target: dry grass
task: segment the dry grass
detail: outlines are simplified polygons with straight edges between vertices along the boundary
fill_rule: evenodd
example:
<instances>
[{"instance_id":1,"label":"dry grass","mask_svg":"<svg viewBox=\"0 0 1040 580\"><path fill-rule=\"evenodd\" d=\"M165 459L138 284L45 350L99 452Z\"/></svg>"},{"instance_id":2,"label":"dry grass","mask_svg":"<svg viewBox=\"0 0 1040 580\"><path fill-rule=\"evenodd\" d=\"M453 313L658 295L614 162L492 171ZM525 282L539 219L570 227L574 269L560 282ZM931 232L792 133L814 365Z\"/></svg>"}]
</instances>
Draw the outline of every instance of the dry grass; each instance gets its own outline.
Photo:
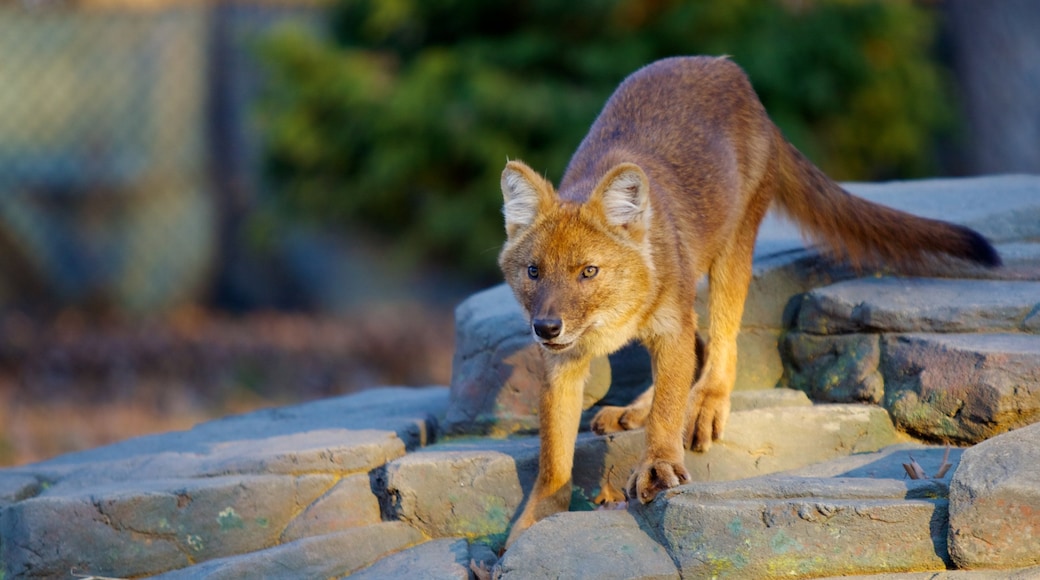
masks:
<instances>
[{"instance_id":1,"label":"dry grass","mask_svg":"<svg viewBox=\"0 0 1040 580\"><path fill-rule=\"evenodd\" d=\"M454 333L451 313L407 305L372 309L340 318L263 312L237 318L195 309L183 310L161 320L131 322L89 319L75 313L65 313L48 322L38 322L16 313L0 317L0 466L18 465L150 433L190 428L200 422L229 414L348 393L374 386L448 384Z\"/></svg>"}]
</instances>

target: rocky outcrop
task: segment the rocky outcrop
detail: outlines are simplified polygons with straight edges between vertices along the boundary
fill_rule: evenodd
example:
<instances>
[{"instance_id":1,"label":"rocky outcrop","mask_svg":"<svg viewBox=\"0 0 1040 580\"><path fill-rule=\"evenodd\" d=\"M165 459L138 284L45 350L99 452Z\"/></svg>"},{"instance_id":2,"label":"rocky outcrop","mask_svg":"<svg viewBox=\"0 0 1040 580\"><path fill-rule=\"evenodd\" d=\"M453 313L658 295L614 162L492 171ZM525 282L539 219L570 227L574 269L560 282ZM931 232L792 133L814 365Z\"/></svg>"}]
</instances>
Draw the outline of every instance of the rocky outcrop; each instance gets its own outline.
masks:
<instances>
[{"instance_id":1,"label":"rocky outcrop","mask_svg":"<svg viewBox=\"0 0 1040 580\"><path fill-rule=\"evenodd\" d=\"M1040 512L1040 479L1036 473L1040 428L1022 428L965 451L905 442L881 408L861 405L810 405L801 393L779 390L737 395L728 437L705 454L687 454L687 465L697 482L668 491L649 506L596 506L621 488L642 446L642 432L579 436L572 510L533 526L496 565L496 554L536 472L537 437L440 439L437 416L447 411L448 388L386 389L299 406L259 412L201 425L190 431L154 436L0 472L0 560L6 578L60 578L72 571L110 577L231 578L260 574L270 578L365 577L469 578L474 565L505 577L679 578L712 575L722 578L815 577L842 574L963 568L1028 568L1040 546L1030 514ZM905 465L913 462L931 479L910 480Z\"/></svg>"},{"instance_id":2,"label":"rocky outcrop","mask_svg":"<svg viewBox=\"0 0 1040 580\"><path fill-rule=\"evenodd\" d=\"M950 522L949 551L959 568L1008 568L1040 565L1040 446L1040 424L1035 424L982 443L965 451L950 486Z\"/></svg>"},{"instance_id":3,"label":"rocky outcrop","mask_svg":"<svg viewBox=\"0 0 1040 580\"><path fill-rule=\"evenodd\" d=\"M799 302L794 325L783 341L787 383L818 400L883 404L899 428L926 439L974 443L992 436L1040 420L1040 337L1032 320L1040 313L1040 281L954 280L885 277L853 280L810 291Z\"/></svg>"}]
</instances>

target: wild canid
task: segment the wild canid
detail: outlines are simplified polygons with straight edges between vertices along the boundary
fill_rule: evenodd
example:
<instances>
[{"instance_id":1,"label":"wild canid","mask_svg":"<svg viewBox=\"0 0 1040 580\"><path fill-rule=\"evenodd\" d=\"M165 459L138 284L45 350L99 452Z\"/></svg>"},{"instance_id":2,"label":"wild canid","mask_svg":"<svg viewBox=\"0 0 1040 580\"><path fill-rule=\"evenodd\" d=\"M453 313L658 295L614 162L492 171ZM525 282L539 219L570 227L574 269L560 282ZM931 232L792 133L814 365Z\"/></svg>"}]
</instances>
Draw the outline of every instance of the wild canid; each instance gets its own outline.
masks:
<instances>
[{"instance_id":1,"label":"wild canid","mask_svg":"<svg viewBox=\"0 0 1040 580\"><path fill-rule=\"evenodd\" d=\"M501 178L507 239L499 257L502 273L529 317L534 339L541 345L549 378L540 395L540 457L538 478L508 540L508 544L537 520L568 507L575 442L581 413L583 387L591 358L611 353L633 339L641 339L651 354L655 385L626 408L604 408L592 421L597 433L646 427L646 449L628 484L628 496L648 503L658 492L690 480L683 462L684 446L703 451L724 433L737 364L736 340L751 275L753 249L759 224L772 203L835 256L857 266L883 262L898 267L919 265L938 255L994 266L1001 264L997 252L979 233L965 227L909 215L850 195L790 145L771 121L742 70L727 58L690 57L659 60L632 74L616 89L571 160L558 189L521 161L508 161ZM709 279L708 344L696 383L696 316L693 308L696 283L705 272Z\"/></svg>"}]
</instances>

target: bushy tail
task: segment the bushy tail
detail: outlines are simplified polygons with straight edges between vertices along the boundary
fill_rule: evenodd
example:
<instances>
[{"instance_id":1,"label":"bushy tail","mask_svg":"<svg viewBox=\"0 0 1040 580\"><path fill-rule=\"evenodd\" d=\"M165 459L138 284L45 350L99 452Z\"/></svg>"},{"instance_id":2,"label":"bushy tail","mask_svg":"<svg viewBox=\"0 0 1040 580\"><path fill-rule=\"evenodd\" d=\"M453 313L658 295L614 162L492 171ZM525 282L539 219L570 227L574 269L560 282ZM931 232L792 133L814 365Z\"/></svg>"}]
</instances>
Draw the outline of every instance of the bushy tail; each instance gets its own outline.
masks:
<instances>
[{"instance_id":1,"label":"bushy tail","mask_svg":"<svg viewBox=\"0 0 1040 580\"><path fill-rule=\"evenodd\" d=\"M937 220L919 217L856 197L848 193L816 167L778 133L781 183L776 195L781 211L791 218L815 241L824 245L836 257L847 261L856 268L884 263L897 267L911 268L925 264L935 256L947 256L991 267L1001 266L1001 260L997 252L983 236L970 228Z\"/></svg>"}]
</instances>

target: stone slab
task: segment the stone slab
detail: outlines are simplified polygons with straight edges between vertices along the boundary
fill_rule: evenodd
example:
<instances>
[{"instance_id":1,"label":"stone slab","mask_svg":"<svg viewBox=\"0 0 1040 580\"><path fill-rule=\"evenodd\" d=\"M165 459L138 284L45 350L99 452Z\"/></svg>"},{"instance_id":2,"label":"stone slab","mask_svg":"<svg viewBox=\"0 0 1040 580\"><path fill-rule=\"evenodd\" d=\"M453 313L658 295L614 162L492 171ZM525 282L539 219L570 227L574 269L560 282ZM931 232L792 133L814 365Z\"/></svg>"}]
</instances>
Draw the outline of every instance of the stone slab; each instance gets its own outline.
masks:
<instances>
[{"instance_id":1,"label":"stone slab","mask_svg":"<svg viewBox=\"0 0 1040 580\"><path fill-rule=\"evenodd\" d=\"M44 483L39 479L32 475L0 470L0 511L5 506L18 501L32 497L39 494L44 489Z\"/></svg>"},{"instance_id":2,"label":"stone slab","mask_svg":"<svg viewBox=\"0 0 1040 580\"><path fill-rule=\"evenodd\" d=\"M4 508L0 533L3 543L0 559L13 577L45 577L66 574L70 569L87 570L96 575L120 577L154 574L197 562L275 546L282 531L302 507L311 503L331 486L335 479L326 475L280 476L271 475L212 478L195 480L133 481L93 487L89 490L64 494L47 493Z\"/></svg>"},{"instance_id":3,"label":"stone slab","mask_svg":"<svg viewBox=\"0 0 1040 580\"><path fill-rule=\"evenodd\" d=\"M789 332L783 337L781 354L785 367L782 384L806 392L815 401L880 404L884 398L884 379L878 369L881 356L880 337L874 334L843 334L830 336L811 334L803 332Z\"/></svg>"},{"instance_id":4,"label":"stone slab","mask_svg":"<svg viewBox=\"0 0 1040 580\"><path fill-rule=\"evenodd\" d=\"M536 437L506 440L455 440L437 444L394 461L387 466L385 477L390 512L432 537L465 537L501 548L512 520L537 474L538 444ZM732 412L726 436L706 453L686 452L685 463L695 481L718 481L740 479L801 467L853 453L874 451L902 440L883 409L858 405L802 405L804 396L782 391L773 399L800 403L796 406L772 407ZM605 436L584 433L577 438L573 476L572 510L591 510L603 489L624 490L630 474L642 455L645 439L642 429Z\"/></svg>"},{"instance_id":5,"label":"stone slab","mask_svg":"<svg viewBox=\"0 0 1040 580\"><path fill-rule=\"evenodd\" d=\"M986 570L940 570L924 572L879 574L873 575L853 575L837 577L829 577L820 580L877 580L1035 580L1040 577L1040 566L1020 569Z\"/></svg>"},{"instance_id":6,"label":"stone slab","mask_svg":"<svg viewBox=\"0 0 1040 580\"><path fill-rule=\"evenodd\" d=\"M810 407L773 408L732 413L724 438L703 454L688 453L686 463L694 481L724 481L758 476L821 462L854 453L875 451L904 439L894 428L886 412L882 408L860 405L818 405Z\"/></svg>"},{"instance_id":7,"label":"stone slab","mask_svg":"<svg viewBox=\"0 0 1040 580\"><path fill-rule=\"evenodd\" d=\"M912 434L935 440L974 443L1015 428L1040 420L1040 336L1021 334L907 334L903 335L885 335L882 339L882 355L879 369L885 381L885 403L898 427Z\"/></svg>"},{"instance_id":8,"label":"stone slab","mask_svg":"<svg viewBox=\"0 0 1040 580\"><path fill-rule=\"evenodd\" d=\"M991 280L950 280L927 278L880 277L855 279L816 289L806 294L800 304L796 325L799 331L816 334L841 334L867 332L938 332L945 333L1026 331L1025 320L1040 309L1040 282Z\"/></svg>"},{"instance_id":9,"label":"stone slab","mask_svg":"<svg viewBox=\"0 0 1040 580\"><path fill-rule=\"evenodd\" d=\"M1008 568L1040 565L1040 422L993 438L965 451L950 486L950 526L949 551L959 568Z\"/></svg>"},{"instance_id":10,"label":"stone slab","mask_svg":"<svg viewBox=\"0 0 1040 580\"><path fill-rule=\"evenodd\" d=\"M330 578L343 576L365 567L385 556L421 542L423 538L419 532L403 523L389 522L348 530L326 535L306 538L263 550L221 558L155 576L153 580L194 580L200 578L211 580L235 580L243 578L264 578L268 580L296 580L300 578Z\"/></svg>"},{"instance_id":11,"label":"stone slab","mask_svg":"<svg viewBox=\"0 0 1040 580\"><path fill-rule=\"evenodd\" d=\"M497 577L503 579L541 579L574 578L662 580L680 578L679 573L669 553L654 538L631 512L620 510L556 514L536 524L514 542L496 568Z\"/></svg>"},{"instance_id":12,"label":"stone slab","mask_svg":"<svg viewBox=\"0 0 1040 580\"><path fill-rule=\"evenodd\" d=\"M842 479L759 478L722 486L718 484L693 484L670 490L654 504L652 517L661 530L662 541L677 562L683 577L757 578L808 577L854 573L946 569L947 500L934 498L937 488L934 482L898 482L890 480Z\"/></svg>"},{"instance_id":13,"label":"stone slab","mask_svg":"<svg viewBox=\"0 0 1040 580\"><path fill-rule=\"evenodd\" d=\"M805 393L799 390L784 388L774 388L776 389L736 391L731 393L731 412L760 409L786 407L807 407L812 406L812 402Z\"/></svg>"},{"instance_id":14,"label":"stone slab","mask_svg":"<svg viewBox=\"0 0 1040 580\"><path fill-rule=\"evenodd\" d=\"M335 483L331 488L309 505L286 526L279 539L281 543L294 541L305 537L325 535L352 528L375 524L381 522L381 515L379 501L372 489L371 479L368 473L362 473L347 476Z\"/></svg>"},{"instance_id":15,"label":"stone slab","mask_svg":"<svg viewBox=\"0 0 1040 580\"><path fill-rule=\"evenodd\" d=\"M524 453L522 448L510 449L522 458L518 459L503 452L490 449L469 451L432 449L410 454L389 464L385 473L385 486L390 514L435 538L462 537L500 547L504 544L509 525L524 497L519 477L532 478L537 469L536 454Z\"/></svg>"},{"instance_id":16,"label":"stone slab","mask_svg":"<svg viewBox=\"0 0 1040 580\"><path fill-rule=\"evenodd\" d=\"M470 564L471 556L467 539L447 539L432 540L383 558L371 566L350 575L351 580L384 580L396 578L414 580L470 580L471 576Z\"/></svg>"},{"instance_id":17,"label":"stone slab","mask_svg":"<svg viewBox=\"0 0 1040 580\"><path fill-rule=\"evenodd\" d=\"M805 477L830 477L884 479L902 480L908 477L903 465L916 461L932 481L948 484L964 452L964 448L923 444L914 442L908 442L888 446L876 452L858 453L797 469L783 472L782 475ZM944 462L951 464L943 476L937 477Z\"/></svg>"},{"instance_id":18,"label":"stone slab","mask_svg":"<svg viewBox=\"0 0 1040 580\"><path fill-rule=\"evenodd\" d=\"M259 411L203 423L190 430L145 436L98 448L65 455L47 461L3 471L7 477L17 475L47 482L49 492L82 489L101 484L135 480L221 476L230 474L322 472L340 474L370 470L436 438L437 418L447 407L449 393L446 387L416 388L397 388L390 387L298 405Z\"/></svg>"}]
</instances>

